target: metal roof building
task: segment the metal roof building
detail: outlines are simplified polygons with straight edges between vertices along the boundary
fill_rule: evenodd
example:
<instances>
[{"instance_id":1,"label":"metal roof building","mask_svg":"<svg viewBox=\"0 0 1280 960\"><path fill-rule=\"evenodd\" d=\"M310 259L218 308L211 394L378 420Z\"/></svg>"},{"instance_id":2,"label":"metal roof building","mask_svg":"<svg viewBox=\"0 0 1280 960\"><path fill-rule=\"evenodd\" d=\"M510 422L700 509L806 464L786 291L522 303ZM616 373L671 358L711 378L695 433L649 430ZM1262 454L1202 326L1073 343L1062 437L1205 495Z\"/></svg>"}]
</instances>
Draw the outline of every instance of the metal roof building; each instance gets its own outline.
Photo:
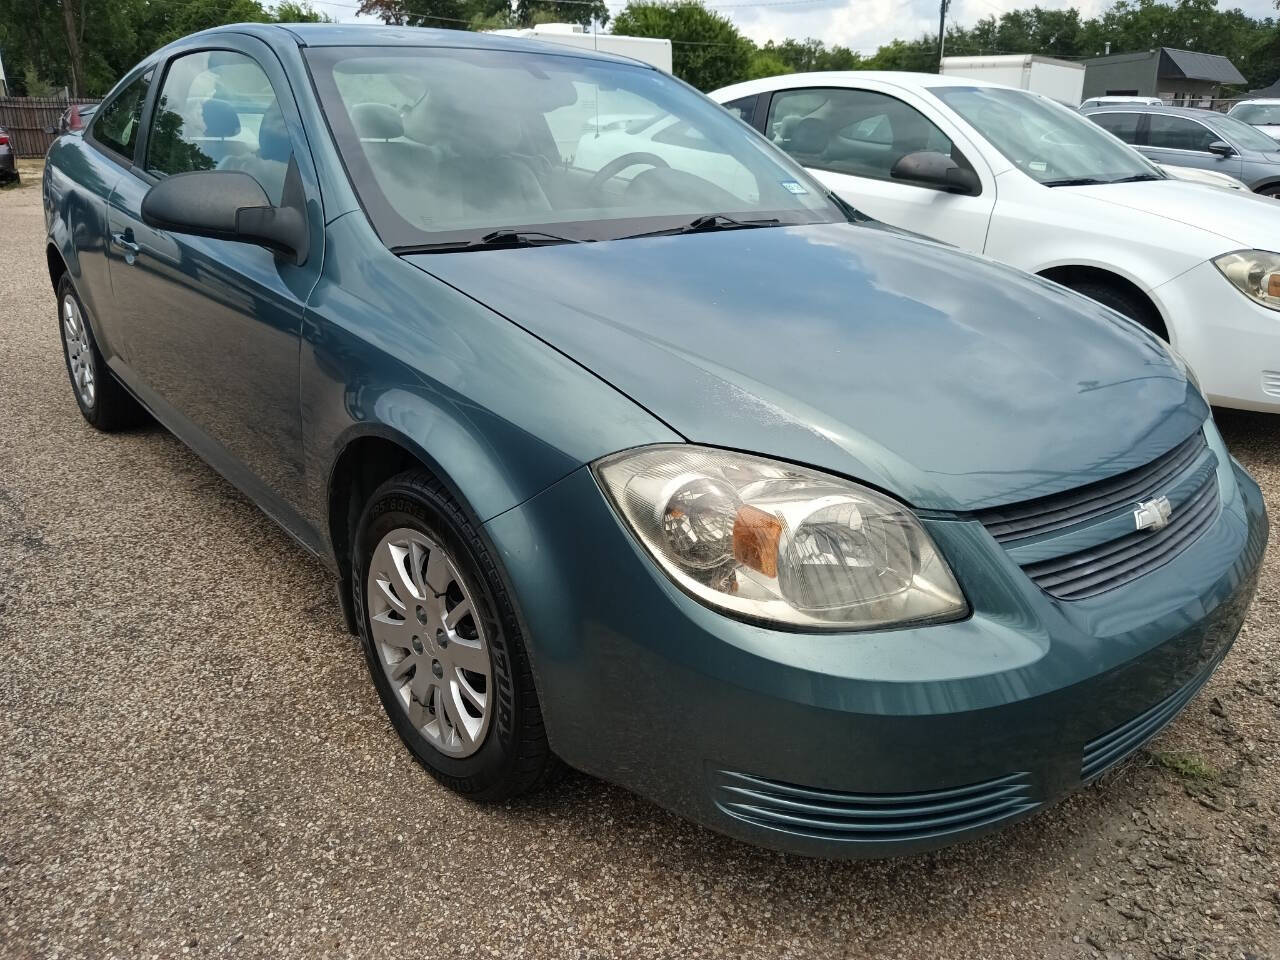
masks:
<instances>
[{"instance_id":1,"label":"metal roof building","mask_svg":"<svg viewBox=\"0 0 1280 960\"><path fill-rule=\"evenodd\" d=\"M1085 61L1084 97L1115 95L1157 96L1168 102L1194 102L1219 96L1221 87L1245 84L1245 79L1231 61L1223 56L1165 47L1148 51L1114 54Z\"/></svg>"}]
</instances>

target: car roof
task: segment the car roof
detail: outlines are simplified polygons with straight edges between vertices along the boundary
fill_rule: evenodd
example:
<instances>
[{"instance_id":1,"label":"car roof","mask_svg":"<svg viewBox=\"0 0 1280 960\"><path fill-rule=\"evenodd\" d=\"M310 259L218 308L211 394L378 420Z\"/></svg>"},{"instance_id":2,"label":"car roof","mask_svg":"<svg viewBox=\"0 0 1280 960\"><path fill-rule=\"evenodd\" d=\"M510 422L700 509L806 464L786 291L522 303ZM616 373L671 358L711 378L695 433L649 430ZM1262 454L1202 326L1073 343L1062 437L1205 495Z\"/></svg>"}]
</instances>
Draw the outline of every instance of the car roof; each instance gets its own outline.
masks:
<instances>
[{"instance_id":1,"label":"car roof","mask_svg":"<svg viewBox=\"0 0 1280 960\"><path fill-rule=\"evenodd\" d=\"M1237 101L1232 107L1248 104L1269 105L1280 105L1280 98L1255 98Z\"/></svg>"},{"instance_id":2,"label":"car roof","mask_svg":"<svg viewBox=\"0 0 1280 960\"><path fill-rule=\"evenodd\" d=\"M467 49L486 49L559 55L652 67L632 58L535 39L500 35L462 29L447 29L367 24L308 23L239 23L215 27L191 36L205 37L228 33L246 34L269 40L287 38L302 47L387 46L416 47L447 47Z\"/></svg>"}]
</instances>

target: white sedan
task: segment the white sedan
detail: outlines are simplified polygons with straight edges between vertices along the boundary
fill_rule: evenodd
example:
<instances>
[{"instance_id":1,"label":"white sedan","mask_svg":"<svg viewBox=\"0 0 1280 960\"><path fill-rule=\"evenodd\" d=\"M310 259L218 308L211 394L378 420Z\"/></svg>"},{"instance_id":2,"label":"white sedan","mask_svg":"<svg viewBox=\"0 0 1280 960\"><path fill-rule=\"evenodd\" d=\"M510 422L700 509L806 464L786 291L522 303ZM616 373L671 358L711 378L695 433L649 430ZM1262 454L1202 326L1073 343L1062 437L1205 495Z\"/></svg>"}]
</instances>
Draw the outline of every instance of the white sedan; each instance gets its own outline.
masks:
<instances>
[{"instance_id":1,"label":"white sedan","mask_svg":"<svg viewBox=\"0 0 1280 960\"><path fill-rule=\"evenodd\" d=\"M1280 412L1280 205L1269 199L1168 177L1150 161L1079 114L1037 94L973 80L925 74L852 72L800 74L746 82L710 94L791 154L844 200L876 219L1000 260L1066 285L1129 316L1169 340L1188 361L1212 401L1223 406Z\"/></svg>"}]
</instances>

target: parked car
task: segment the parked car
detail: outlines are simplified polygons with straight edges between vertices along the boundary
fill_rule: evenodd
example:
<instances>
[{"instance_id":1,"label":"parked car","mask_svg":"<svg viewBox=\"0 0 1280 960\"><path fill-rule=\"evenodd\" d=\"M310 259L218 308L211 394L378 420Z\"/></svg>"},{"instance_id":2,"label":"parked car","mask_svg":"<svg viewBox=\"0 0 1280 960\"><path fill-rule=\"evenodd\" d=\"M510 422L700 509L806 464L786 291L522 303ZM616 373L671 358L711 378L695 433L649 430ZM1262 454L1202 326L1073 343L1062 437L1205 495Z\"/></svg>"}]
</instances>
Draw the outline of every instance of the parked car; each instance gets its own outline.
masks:
<instances>
[{"instance_id":1,"label":"parked car","mask_svg":"<svg viewBox=\"0 0 1280 960\"><path fill-rule=\"evenodd\" d=\"M1157 167L1168 176L1176 179L1247 192L1251 192L1245 183L1227 174L1199 168L1163 164L1157 163Z\"/></svg>"},{"instance_id":2,"label":"parked car","mask_svg":"<svg viewBox=\"0 0 1280 960\"><path fill-rule=\"evenodd\" d=\"M1256 192L1268 196L1280 196L1280 143L1246 123L1218 112L1197 108L1136 106L1097 108L1082 112L1090 119L1151 159L1164 164L1199 168L1227 174L1240 180Z\"/></svg>"},{"instance_id":3,"label":"parked car","mask_svg":"<svg viewBox=\"0 0 1280 960\"><path fill-rule=\"evenodd\" d=\"M8 132L4 127L0 126L0 184L18 182L19 176L16 165L16 154L15 145L11 142Z\"/></svg>"},{"instance_id":4,"label":"parked car","mask_svg":"<svg viewBox=\"0 0 1280 960\"><path fill-rule=\"evenodd\" d=\"M1151 97L1120 95L1111 96L1101 96L1085 99L1080 105L1080 109L1102 106L1107 106L1119 104L1136 104L1160 106L1163 102L1159 97Z\"/></svg>"},{"instance_id":5,"label":"parked car","mask_svg":"<svg viewBox=\"0 0 1280 960\"><path fill-rule=\"evenodd\" d=\"M1272 138L1280 138L1280 99L1256 99L1237 102L1232 106L1227 115L1251 125Z\"/></svg>"},{"instance_id":6,"label":"parked car","mask_svg":"<svg viewBox=\"0 0 1280 960\"><path fill-rule=\"evenodd\" d=\"M663 72L635 62L510 37L368 26L251 24L208 31L167 46L124 76L84 135L59 137L45 167L48 256L74 398L90 425L119 429L149 411L328 564L394 730L430 773L463 796L492 801L546 784L563 762L624 785L704 824L751 841L814 855L865 856L919 850L975 835L1026 816L1127 756L1187 704L1231 647L1252 596L1268 527L1259 489L1227 452L1189 369L1167 345L1128 320L1053 283L869 222L732 116ZM661 139L588 170L563 161L553 134L612 101L644 101L647 113L676 118L723 171L750 171L749 196ZM188 130L189 103L209 91L201 122ZM297 703L321 730L329 704ZM308 597L262 596L262 604L306 607Z\"/></svg>"},{"instance_id":7,"label":"parked car","mask_svg":"<svg viewBox=\"0 0 1280 960\"><path fill-rule=\"evenodd\" d=\"M1064 284L1126 315L1174 344L1196 371L1211 401L1224 406L1280 412L1280 252L1275 252L1280 212L1270 201L1169 178L1152 163L1081 115L1029 91L927 74L850 72L802 74L757 80L716 91L711 97L750 116L750 122L847 201L876 219L986 255Z\"/></svg>"},{"instance_id":8,"label":"parked car","mask_svg":"<svg viewBox=\"0 0 1280 960\"><path fill-rule=\"evenodd\" d=\"M58 132L63 133L82 131L91 119L97 104L70 103L59 117Z\"/></svg>"}]
</instances>

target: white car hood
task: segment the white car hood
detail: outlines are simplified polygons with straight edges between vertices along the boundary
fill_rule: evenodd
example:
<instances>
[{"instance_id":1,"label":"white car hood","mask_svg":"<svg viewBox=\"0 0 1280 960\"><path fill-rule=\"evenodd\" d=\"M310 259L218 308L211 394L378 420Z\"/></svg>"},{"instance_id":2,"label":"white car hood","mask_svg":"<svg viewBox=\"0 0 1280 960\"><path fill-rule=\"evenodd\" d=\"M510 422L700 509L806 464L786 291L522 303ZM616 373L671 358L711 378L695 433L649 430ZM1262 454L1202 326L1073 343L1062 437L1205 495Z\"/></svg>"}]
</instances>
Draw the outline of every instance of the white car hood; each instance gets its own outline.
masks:
<instances>
[{"instance_id":1,"label":"white car hood","mask_svg":"<svg viewBox=\"0 0 1280 960\"><path fill-rule=\"evenodd\" d=\"M1246 248L1280 251L1280 202L1257 194L1226 190L1210 185L1171 179L1166 180L1056 188L1097 201L1149 215L1154 219L1171 221L1221 237L1227 244L1222 250Z\"/></svg>"},{"instance_id":2,"label":"white car hood","mask_svg":"<svg viewBox=\"0 0 1280 960\"><path fill-rule=\"evenodd\" d=\"M1280 138L1280 125L1259 125L1255 128L1273 138Z\"/></svg>"}]
</instances>

